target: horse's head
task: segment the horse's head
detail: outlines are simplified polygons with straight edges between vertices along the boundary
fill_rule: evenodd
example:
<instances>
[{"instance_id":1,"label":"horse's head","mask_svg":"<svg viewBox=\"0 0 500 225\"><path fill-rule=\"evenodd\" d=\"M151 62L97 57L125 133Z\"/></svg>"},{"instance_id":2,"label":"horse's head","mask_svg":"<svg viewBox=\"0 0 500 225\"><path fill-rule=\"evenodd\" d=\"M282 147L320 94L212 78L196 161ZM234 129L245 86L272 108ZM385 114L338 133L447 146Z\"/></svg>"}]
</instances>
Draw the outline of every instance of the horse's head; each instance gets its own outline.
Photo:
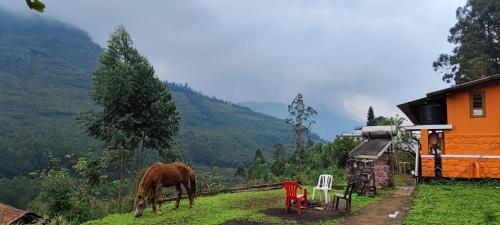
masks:
<instances>
[{"instance_id":1,"label":"horse's head","mask_svg":"<svg viewBox=\"0 0 500 225\"><path fill-rule=\"evenodd\" d=\"M143 213L145 208L146 208L146 197L142 194L137 194L134 201L134 207L135 213L134 211L135 217L138 217L142 216Z\"/></svg>"}]
</instances>

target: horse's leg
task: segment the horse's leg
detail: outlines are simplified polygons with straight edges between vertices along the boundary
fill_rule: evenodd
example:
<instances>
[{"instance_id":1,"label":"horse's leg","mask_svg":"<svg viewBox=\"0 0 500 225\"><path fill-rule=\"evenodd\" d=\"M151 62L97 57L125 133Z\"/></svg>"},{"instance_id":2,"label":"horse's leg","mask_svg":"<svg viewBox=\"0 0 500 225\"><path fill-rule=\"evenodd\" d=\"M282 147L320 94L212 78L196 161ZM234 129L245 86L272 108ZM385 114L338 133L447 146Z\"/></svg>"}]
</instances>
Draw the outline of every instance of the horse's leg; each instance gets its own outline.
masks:
<instances>
[{"instance_id":1,"label":"horse's leg","mask_svg":"<svg viewBox=\"0 0 500 225\"><path fill-rule=\"evenodd\" d=\"M177 192L177 196L176 203L174 209L177 209L179 207L180 201L182 194L182 190L180 184L181 183L177 183L175 186Z\"/></svg>"},{"instance_id":2,"label":"horse's leg","mask_svg":"<svg viewBox=\"0 0 500 225\"><path fill-rule=\"evenodd\" d=\"M156 209L155 212L158 215L162 214L161 213L161 204L160 206L159 202L161 198L162 185L157 185L155 191L154 200L153 204L154 204Z\"/></svg>"},{"instance_id":3,"label":"horse's leg","mask_svg":"<svg viewBox=\"0 0 500 225\"><path fill-rule=\"evenodd\" d=\"M151 189L150 193L152 198L151 206L152 204L152 211L155 212L156 212L156 192L155 194L156 189L154 185L153 184L153 188L152 186Z\"/></svg>"},{"instance_id":4,"label":"horse's leg","mask_svg":"<svg viewBox=\"0 0 500 225\"><path fill-rule=\"evenodd\" d=\"M188 185L192 182L188 180L189 181L184 181L182 182L187 192L189 200L189 208L192 208L193 202L193 191L190 185ZM189 177L188 179L190 179Z\"/></svg>"}]
</instances>

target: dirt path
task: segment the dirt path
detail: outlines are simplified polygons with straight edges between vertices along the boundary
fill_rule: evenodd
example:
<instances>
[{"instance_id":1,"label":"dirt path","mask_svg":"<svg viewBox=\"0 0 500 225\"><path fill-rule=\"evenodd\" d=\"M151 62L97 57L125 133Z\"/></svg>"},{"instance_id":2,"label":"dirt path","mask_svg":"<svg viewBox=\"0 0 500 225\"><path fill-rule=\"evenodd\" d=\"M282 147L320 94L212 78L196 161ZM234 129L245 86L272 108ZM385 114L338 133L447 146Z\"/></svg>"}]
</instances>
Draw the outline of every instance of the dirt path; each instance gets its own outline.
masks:
<instances>
[{"instance_id":1,"label":"dirt path","mask_svg":"<svg viewBox=\"0 0 500 225\"><path fill-rule=\"evenodd\" d=\"M405 218L410 208L411 208L414 197L414 186L403 186L405 187L400 187L387 198L377 203L369 205L361 209L361 210L346 217L343 224L356 225L362 225L366 224L377 225L389 225L403 224ZM388 216L389 214L393 214L397 211L400 211L396 218L393 219Z\"/></svg>"}]
</instances>

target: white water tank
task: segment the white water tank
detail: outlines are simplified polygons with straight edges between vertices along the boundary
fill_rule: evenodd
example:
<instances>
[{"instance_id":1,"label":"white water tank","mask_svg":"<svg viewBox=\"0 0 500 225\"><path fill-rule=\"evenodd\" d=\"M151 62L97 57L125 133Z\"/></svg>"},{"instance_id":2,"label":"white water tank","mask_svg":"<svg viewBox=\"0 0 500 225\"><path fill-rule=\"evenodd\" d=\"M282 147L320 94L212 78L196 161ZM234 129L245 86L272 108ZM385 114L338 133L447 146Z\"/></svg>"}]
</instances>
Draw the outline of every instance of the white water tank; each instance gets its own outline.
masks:
<instances>
[{"instance_id":1,"label":"white water tank","mask_svg":"<svg viewBox=\"0 0 500 225\"><path fill-rule=\"evenodd\" d=\"M373 138L381 138L383 137L388 138L393 136L397 136L398 132L398 130L397 126L366 126L362 128L362 134L364 137Z\"/></svg>"}]
</instances>

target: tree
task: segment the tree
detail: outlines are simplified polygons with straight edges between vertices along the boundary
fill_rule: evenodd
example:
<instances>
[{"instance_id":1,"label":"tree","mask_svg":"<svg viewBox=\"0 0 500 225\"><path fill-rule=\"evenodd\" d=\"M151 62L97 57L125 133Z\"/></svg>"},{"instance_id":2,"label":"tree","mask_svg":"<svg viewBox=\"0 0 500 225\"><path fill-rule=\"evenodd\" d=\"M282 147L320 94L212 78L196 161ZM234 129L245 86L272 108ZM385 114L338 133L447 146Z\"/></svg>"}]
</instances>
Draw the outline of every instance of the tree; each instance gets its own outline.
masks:
<instances>
[{"instance_id":1,"label":"tree","mask_svg":"<svg viewBox=\"0 0 500 225\"><path fill-rule=\"evenodd\" d=\"M124 167L130 159L132 150L139 149L139 169L143 169L143 148L156 149L163 158L165 154L165 149L170 148L179 126L179 116L170 94L166 87L155 75L154 69L145 58L133 47L131 38L123 26L118 26L108 40L108 48L99 59L99 64L92 77L93 86L90 95L99 107L99 111L92 109L80 113L77 120L83 127L87 134L106 143L108 149L113 151L114 158L120 162L121 183L123 183L123 177Z\"/></svg>"},{"instance_id":2,"label":"tree","mask_svg":"<svg viewBox=\"0 0 500 225\"><path fill-rule=\"evenodd\" d=\"M304 135L309 135L310 126L315 122L310 118L318 113L312 107L304 105L303 96L299 92L292 102L288 107L288 110L291 116L285 121L292 126L295 133L295 151L302 151L304 147Z\"/></svg>"},{"instance_id":3,"label":"tree","mask_svg":"<svg viewBox=\"0 0 500 225\"><path fill-rule=\"evenodd\" d=\"M244 179L246 177L246 173L244 164L240 161L239 161L236 166L236 169L234 173L234 176L238 176Z\"/></svg>"},{"instance_id":4,"label":"tree","mask_svg":"<svg viewBox=\"0 0 500 225\"><path fill-rule=\"evenodd\" d=\"M376 125L374 112L372 106L370 106L368 110L367 119L367 126L374 126Z\"/></svg>"},{"instance_id":5,"label":"tree","mask_svg":"<svg viewBox=\"0 0 500 225\"><path fill-rule=\"evenodd\" d=\"M248 177L246 177L250 180L259 181L266 181L270 180L272 174L269 167L268 166L265 159L262 154L262 150L261 149L257 149L255 153L254 163L252 165L249 169L248 172Z\"/></svg>"},{"instance_id":6,"label":"tree","mask_svg":"<svg viewBox=\"0 0 500 225\"><path fill-rule=\"evenodd\" d=\"M271 169L275 175L279 175L283 174L284 166L286 162L285 155L285 151L286 147L282 143L278 143L273 145L273 151L274 163L271 168Z\"/></svg>"},{"instance_id":7,"label":"tree","mask_svg":"<svg viewBox=\"0 0 500 225\"><path fill-rule=\"evenodd\" d=\"M327 147L330 151L328 152L331 152L332 161L335 162L335 163L338 168L345 168L346 163L349 157L349 152L359 145L361 141L351 138L341 137L337 137L334 141L328 144Z\"/></svg>"},{"instance_id":8,"label":"tree","mask_svg":"<svg viewBox=\"0 0 500 225\"><path fill-rule=\"evenodd\" d=\"M389 117L379 116L374 119L374 124L377 126L401 126L405 119L401 117L398 116L400 115L396 115L396 117Z\"/></svg>"},{"instance_id":9,"label":"tree","mask_svg":"<svg viewBox=\"0 0 500 225\"><path fill-rule=\"evenodd\" d=\"M458 84L478 79L500 73L500 1L496 0L468 0L464 7L459 7L456 11L457 22L450 30L450 34L447 41L455 46L450 54L441 54L433 64L433 69L443 74L443 81L449 83L453 80Z\"/></svg>"}]
</instances>

